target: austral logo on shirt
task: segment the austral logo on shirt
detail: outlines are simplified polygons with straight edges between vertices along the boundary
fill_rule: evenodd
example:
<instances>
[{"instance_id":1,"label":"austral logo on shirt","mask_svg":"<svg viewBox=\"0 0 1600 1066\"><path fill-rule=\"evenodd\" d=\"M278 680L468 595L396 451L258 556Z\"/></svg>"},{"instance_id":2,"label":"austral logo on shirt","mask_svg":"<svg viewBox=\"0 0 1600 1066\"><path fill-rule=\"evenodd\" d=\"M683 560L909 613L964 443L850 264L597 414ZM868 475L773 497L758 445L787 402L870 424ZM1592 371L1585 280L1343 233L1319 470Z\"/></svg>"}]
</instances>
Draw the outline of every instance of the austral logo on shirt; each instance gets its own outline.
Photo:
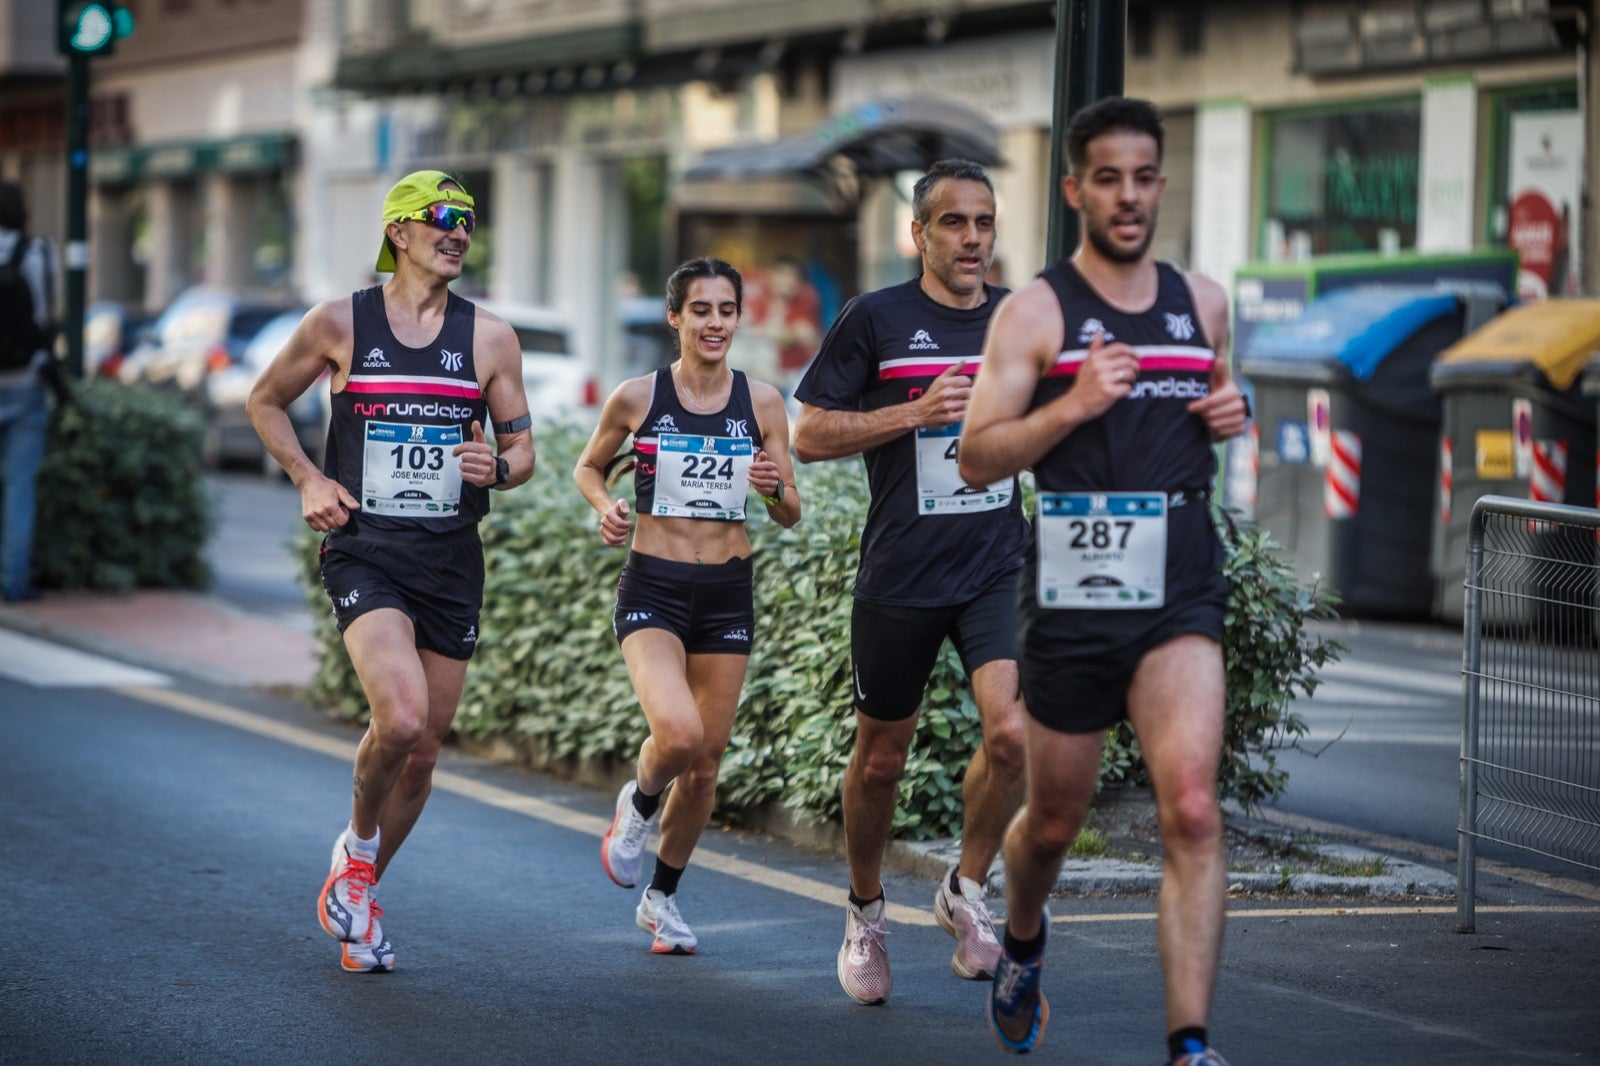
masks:
<instances>
[{"instance_id":1,"label":"austral logo on shirt","mask_svg":"<svg viewBox=\"0 0 1600 1066\"><path fill-rule=\"evenodd\" d=\"M908 346L909 350L939 350L940 346L925 329L919 329L913 335Z\"/></svg>"},{"instance_id":2,"label":"austral logo on shirt","mask_svg":"<svg viewBox=\"0 0 1600 1066\"><path fill-rule=\"evenodd\" d=\"M383 349L375 347L368 352L363 363L363 369L380 368L391 368Z\"/></svg>"},{"instance_id":3,"label":"austral logo on shirt","mask_svg":"<svg viewBox=\"0 0 1600 1066\"><path fill-rule=\"evenodd\" d=\"M1189 314L1164 313L1165 327L1170 336L1177 340L1187 340L1192 338L1196 331L1192 320Z\"/></svg>"},{"instance_id":4,"label":"austral logo on shirt","mask_svg":"<svg viewBox=\"0 0 1600 1066\"><path fill-rule=\"evenodd\" d=\"M1098 318L1091 317L1085 320L1080 327L1078 334L1078 343L1087 344L1092 343L1097 334L1102 335L1104 342L1112 342L1115 338L1114 334L1110 332Z\"/></svg>"},{"instance_id":5,"label":"austral logo on shirt","mask_svg":"<svg viewBox=\"0 0 1600 1066\"><path fill-rule=\"evenodd\" d=\"M669 412L660 416L651 428L651 432L656 434L665 433L674 433L678 432L675 422Z\"/></svg>"},{"instance_id":6,"label":"austral logo on shirt","mask_svg":"<svg viewBox=\"0 0 1600 1066\"><path fill-rule=\"evenodd\" d=\"M458 372L462 369L464 358L464 352L451 352L441 348L441 364L444 369L450 372Z\"/></svg>"}]
</instances>

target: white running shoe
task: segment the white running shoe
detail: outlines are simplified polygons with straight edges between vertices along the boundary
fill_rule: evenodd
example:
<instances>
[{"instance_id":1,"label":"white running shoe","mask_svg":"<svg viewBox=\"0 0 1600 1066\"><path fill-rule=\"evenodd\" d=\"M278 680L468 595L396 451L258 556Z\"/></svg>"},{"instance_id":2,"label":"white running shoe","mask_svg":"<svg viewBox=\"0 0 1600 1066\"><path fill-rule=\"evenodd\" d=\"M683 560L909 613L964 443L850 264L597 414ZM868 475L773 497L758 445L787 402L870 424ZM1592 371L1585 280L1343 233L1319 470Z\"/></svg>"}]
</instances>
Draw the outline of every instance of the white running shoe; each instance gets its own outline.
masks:
<instances>
[{"instance_id":1,"label":"white running shoe","mask_svg":"<svg viewBox=\"0 0 1600 1066\"><path fill-rule=\"evenodd\" d=\"M886 899L880 898L861 909L847 901L845 938L837 957L837 975L843 989L852 999L863 1005L876 1005L884 1003L890 995L892 980L886 944L888 929L886 914Z\"/></svg>"},{"instance_id":2,"label":"white running shoe","mask_svg":"<svg viewBox=\"0 0 1600 1066\"><path fill-rule=\"evenodd\" d=\"M651 951L658 954L695 954L697 939L680 914L675 901L675 895L668 895L654 889L646 889L636 910L636 922L641 929L654 935Z\"/></svg>"},{"instance_id":3,"label":"white running shoe","mask_svg":"<svg viewBox=\"0 0 1600 1066\"><path fill-rule=\"evenodd\" d=\"M601 841L601 856L604 869L613 882L625 889L636 886L642 872L645 848L660 811L647 819L640 815L633 802L637 787L636 781L630 779L619 792L613 822Z\"/></svg>"},{"instance_id":4,"label":"white running shoe","mask_svg":"<svg viewBox=\"0 0 1600 1066\"><path fill-rule=\"evenodd\" d=\"M950 880L955 871L953 867L941 882L934 901L935 916L939 926L956 938L956 947L951 958L951 970L960 977L970 980L987 980L992 977L1001 952L1001 946L995 934L993 918L986 907L984 887L968 878L959 878L960 894L950 891Z\"/></svg>"},{"instance_id":5,"label":"white running shoe","mask_svg":"<svg viewBox=\"0 0 1600 1066\"><path fill-rule=\"evenodd\" d=\"M350 943L360 942L368 933L370 922L370 889L376 882L375 855L368 856L351 850L347 828L334 842L330 872L319 895L318 916L322 928L334 939Z\"/></svg>"},{"instance_id":6,"label":"white running shoe","mask_svg":"<svg viewBox=\"0 0 1600 1066\"><path fill-rule=\"evenodd\" d=\"M368 890L370 920L366 936L358 943L341 942L341 965L347 972L386 973L395 969L395 953L381 926L382 908L374 901L378 886L375 882Z\"/></svg>"}]
</instances>

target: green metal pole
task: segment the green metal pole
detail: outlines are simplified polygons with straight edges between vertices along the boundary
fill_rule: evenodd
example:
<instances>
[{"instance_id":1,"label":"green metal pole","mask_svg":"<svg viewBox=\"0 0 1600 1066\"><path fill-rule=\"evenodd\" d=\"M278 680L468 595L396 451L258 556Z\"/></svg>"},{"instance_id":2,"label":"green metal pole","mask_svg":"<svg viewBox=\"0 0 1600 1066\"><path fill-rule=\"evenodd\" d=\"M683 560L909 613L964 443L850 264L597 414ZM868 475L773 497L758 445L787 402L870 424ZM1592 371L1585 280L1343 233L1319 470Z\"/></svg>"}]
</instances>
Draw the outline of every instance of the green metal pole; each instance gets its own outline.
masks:
<instances>
[{"instance_id":1,"label":"green metal pole","mask_svg":"<svg viewBox=\"0 0 1600 1066\"><path fill-rule=\"evenodd\" d=\"M87 231L87 197L90 57L74 52L68 58L67 164L67 199L66 238L63 256L65 278L63 331L67 342L66 350L68 371L81 378L84 368L83 334L88 256Z\"/></svg>"},{"instance_id":2,"label":"green metal pole","mask_svg":"<svg viewBox=\"0 0 1600 1066\"><path fill-rule=\"evenodd\" d=\"M1078 239L1076 214L1068 210L1060 191L1061 180L1068 170L1061 136L1072 115L1097 99L1123 94L1127 7L1126 0L1057 0L1055 89L1053 111L1050 175L1051 179L1046 245L1047 265L1071 253Z\"/></svg>"}]
</instances>

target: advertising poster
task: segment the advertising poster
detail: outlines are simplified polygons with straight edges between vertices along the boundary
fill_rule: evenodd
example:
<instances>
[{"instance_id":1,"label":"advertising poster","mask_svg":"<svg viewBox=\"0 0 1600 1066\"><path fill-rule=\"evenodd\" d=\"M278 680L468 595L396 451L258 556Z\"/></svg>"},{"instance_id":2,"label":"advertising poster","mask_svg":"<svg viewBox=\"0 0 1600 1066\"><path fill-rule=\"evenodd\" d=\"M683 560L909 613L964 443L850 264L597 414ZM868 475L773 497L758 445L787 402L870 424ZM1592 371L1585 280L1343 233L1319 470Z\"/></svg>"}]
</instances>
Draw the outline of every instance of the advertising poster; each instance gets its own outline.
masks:
<instances>
[{"instance_id":1,"label":"advertising poster","mask_svg":"<svg viewBox=\"0 0 1600 1066\"><path fill-rule=\"evenodd\" d=\"M1524 300L1577 295L1579 212L1582 165L1582 125L1579 111L1539 111L1516 114L1511 117L1506 242L1519 251L1522 269L1518 281L1519 297Z\"/></svg>"}]
</instances>

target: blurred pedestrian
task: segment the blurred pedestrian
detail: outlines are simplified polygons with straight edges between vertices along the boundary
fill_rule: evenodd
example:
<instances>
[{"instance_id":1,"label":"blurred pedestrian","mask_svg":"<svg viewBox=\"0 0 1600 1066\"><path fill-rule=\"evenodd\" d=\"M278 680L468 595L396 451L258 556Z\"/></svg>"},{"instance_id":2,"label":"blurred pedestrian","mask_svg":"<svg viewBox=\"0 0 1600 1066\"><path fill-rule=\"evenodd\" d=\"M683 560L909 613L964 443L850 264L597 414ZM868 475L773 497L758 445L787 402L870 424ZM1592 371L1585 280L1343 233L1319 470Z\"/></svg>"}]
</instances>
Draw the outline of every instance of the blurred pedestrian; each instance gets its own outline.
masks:
<instances>
[{"instance_id":1,"label":"blurred pedestrian","mask_svg":"<svg viewBox=\"0 0 1600 1066\"><path fill-rule=\"evenodd\" d=\"M962 979L990 978L1000 951L985 899L988 876L1007 824L1021 800L1023 717L1015 653L1016 584L1028 531L1014 477L1008 475L976 492L961 482L955 452L988 322L1008 291L984 283L994 253L996 204L991 179L978 164L960 159L936 162L914 185L911 233L920 256L920 276L851 300L837 318L795 394L803 403L796 430L796 454L805 462L863 454L871 494L850 621L856 740L841 788L849 877L844 939L835 962L838 979L849 997L867 1006L885 1002L892 986L881 866L925 689L946 638L961 656L981 718L982 738L963 776L964 812L960 854L935 891L934 917L956 940L950 967Z\"/></svg>"},{"instance_id":2,"label":"blurred pedestrian","mask_svg":"<svg viewBox=\"0 0 1600 1066\"><path fill-rule=\"evenodd\" d=\"M1149 252L1164 186L1161 119L1149 103L1113 96L1077 112L1064 134L1069 168L1061 192L1079 216L1082 238L1073 255L1048 268L998 310L990 327L959 453L959 472L974 486L1032 468L1038 487L1038 509L1019 602L1019 658L1026 709L1027 800L1006 834L1008 918L989 1000L989 1024L1005 1049L1025 1053L1041 1041L1050 1013L1040 983L1048 927L1046 902L1096 789L1104 731L1125 717L1131 721L1152 781L1165 860L1156 934L1165 980L1169 1058L1173 1066L1223 1066L1206 1032L1225 918L1226 883L1216 782L1223 741L1225 678L1221 643L1228 590L1221 547L1206 502L1217 471L1213 443L1243 431L1248 411L1227 366L1228 296L1217 282L1155 260Z\"/></svg>"},{"instance_id":3,"label":"blurred pedestrian","mask_svg":"<svg viewBox=\"0 0 1600 1066\"><path fill-rule=\"evenodd\" d=\"M667 281L666 319L678 338L677 361L622 383L608 399L573 474L580 491L599 515L598 534L609 548L634 540L617 586L613 628L649 729L632 778L619 790L613 822L601 842L601 864L614 884L633 889L642 875L646 843L658 819L662 832L653 873L636 909L636 923L652 936L653 953L693 954L698 941L677 907L677 887L712 810L722 757L727 747L755 634L752 548L745 529L747 494L753 488L771 518L787 528L800 520L801 506L790 463L787 415L778 389L730 368L728 357L743 307L743 281L737 270L721 259L698 258L680 264ZM631 434L635 502L612 498L607 473Z\"/></svg>"},{"instance_id":4,"label":"blurred pedestrian","mask_svg":"<svg viewBox=\"0 0 1600 1066\"><path fill-rule=\"evenodd\" d=\"M304 521L324 535L320 571L349 656L369 701L371 719L356 756L350 824L334 842L331 869L317 902L322 928L341 943L343 968L357 972L387 972L395 961L375 899L380 880L424 808L441 744L450 728L479 631L485 569L477 525L490 509L489 489L512 489L531 477L535 459L517 337L504 321L448 290L461 271L476 219L473 200L460 181L438 170L409 173L392 187L384 199L377 271L393 273L389 281L313 307L253 389L248 406L255 429L301 493ZM331 415L323 469L316 468L299 443L286 409L327 370L331 373ZM483 434L491 418L496 447Z\"/></svg>"},{"instance_id":5,"label":"blurred pedestrian","mask_svg":"<svg viewBox=\"0 0 1600 1066\"><path fill-rule=\"evenodd\" d=\"M0 180L0 475L4 480L3 525L0 529L0 588L7 603L37 600L41 594L31 581L33 543L36 514L36 477L45 453L49 420L46 386L52 380L54 335L53 300L54 257L48 242L29 234L25 200L19 184Z\"/></svg>"}]
</instances>

